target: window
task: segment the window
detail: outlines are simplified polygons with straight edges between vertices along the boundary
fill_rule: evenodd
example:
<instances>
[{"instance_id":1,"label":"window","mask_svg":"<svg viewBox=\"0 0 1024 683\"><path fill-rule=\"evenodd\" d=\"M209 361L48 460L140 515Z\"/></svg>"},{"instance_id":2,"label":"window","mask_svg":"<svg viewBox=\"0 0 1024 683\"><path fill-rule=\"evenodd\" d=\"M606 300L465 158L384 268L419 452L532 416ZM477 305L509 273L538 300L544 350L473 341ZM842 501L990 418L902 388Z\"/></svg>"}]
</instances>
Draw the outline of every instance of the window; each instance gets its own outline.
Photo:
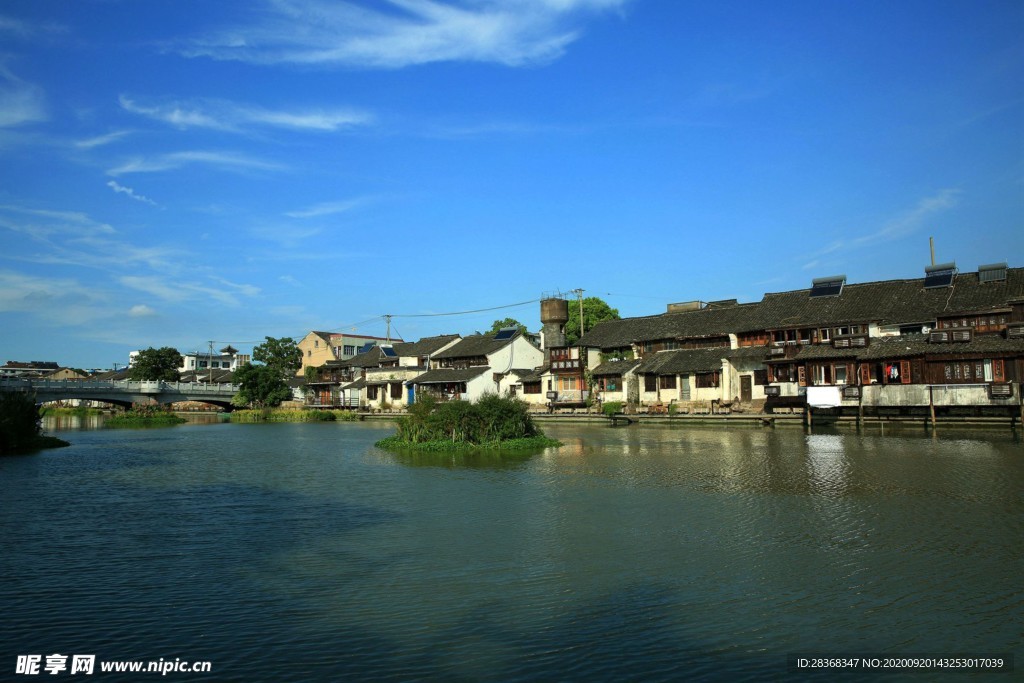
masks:
<instances>
[{"instance_id":1,"label":"window","mask_svg":"<svg viewBox=\"0 0 1024 683\"><path fill-rule=\"evenodd\" d=\"M768 385L768 371L763 369L759 370L754 370L753 377L753 381L755 385L759 386Z\"/></svg>"},{"instance_id":2,"label":"window","mask_svg":"<svg viewBox=\"0 0 1024 683\"><path fill-rule=\"evenodd\" d=\"M718 371L707 373L699 373L695 374L696 388L715 388L719 387L720 381L720 372Z\"/></svg>"},{"instance_id":3,"label":"window","mask_svg":"<svg viewBox=\"0 0 1024 683\"><path fill-rule=\"evenodd\" d=\"M772 376L774 377L773 381L778 382L791 382L796 381L796 374L793 365L774 365Z\"/></svg>"},{"instance_id":4,"label":"window","mask_svg":"<svg viewBox=\"0 0 1024 683\"><path fill-rule=\"evenodd\" d=\"M819 337L822 342L826 342L830 341L831 337L831 330L828 328L823 328L819 330Z\"/></svg>"},{"instance_id":5,"label":"window","mask_svg":"<svg viewBox=\"0 0 1024 683\"><path fill-rule=\"evenodd\" d=\"M314 340L314 346L315 348L319 348L319 340Z\"/></svg>"},{"instance_id":6,"label":"window","mask_svg":"<svg viewBox=\"0 0 1024 683\"><path fill-rule=\"evenodd\" d=\"M655 392L657 389L657 376L653 375L644 375L644 392Z\"/></svg>"},{"instance_id":7,"label":"window","mask_svg":"<svg viewBox=\"0 0 1024 683\"><path fill-rule=\"evenodd\" d=\"M599 378L599 385L603 391L619 391L621 388L621 376L607 376Z\"/></svg>"},{"instance_id":8,"label":"window","mask_svg":"<svg viewBox=\"0 0 1024 683\"><path fill-rule=\"evenodd\" d=\"M541 394L541 382L532 382L528 383L523 383L523 394Z\"/></svg>"},{"instance_id":9,"label":"window","mask_svg":"<svg viewBox=\"0 0 1024 683\"><path fill-rule=\"evenodd\" d=\"M872 382L872 368L870 364L862 364L860 367L860 383L863 385L870 385Z\"/></svg>"},{"instance_id":10,"label":"window","mask_svg":"<svg viewBox=\"0 0 1024 683\"><path fill-rule=\"evenodd\" d=\"M394 382L390 384L390 395L392 399L398 400L402 399L403 394L402 390L403 386L401 382Z\"/></svg>"},{"instance_id":11,"label":"window","mask_svg":"<svg viewBox=\"0 0 1024 683\"><path fill-rule=\"evenodd\" d=\"M353 345L345 345L343 348L344 355L350 356L355 355L356 351L356 347Z\"/></svg>"},{"instance_id":12,"label":"window","mask_svg":"<svg viewBox=\"0 0 1024 683\"><path fill-rule=\"evenodd\" d=\"M378 398L378 388L377 384L372 386L367 386L366 390L367 392L367 399L371 401L376 401Z\"/></svg>"},{"instance_id":13,"label":"window","mask_svg":"<svg viewBox=\"0 0 1024 683\"><path fill-rule=\"evenodd\" d=\"M810 344L812 340L812 335L810 329L800 329L799 332L798 341L802 344Z\"/></svg>"},{"instance_id":14,"label":"window","mask_svg":"<svg viewBox=\"0 0 1024 683\"><path fill-rule=\"evenodd\" d=\"M834 374L835 384L847 384L847 367L844 365L838 365L834 367Z\"/></svg>"},{"instance_id":15,"label":"window","mask_svg":"<svg viewBox=\"0 0 1024 683\"><path fill-rule=\"evenodd\" d=\"M659 388L664 390L667 389L676 389L676 375L663 375L659 377Z\"/></svg>"},{"instance_id":16,"label":"window","mask_svg":"<svg viewBox=\"0 0 1024 683\"><path fill-rule=\"evenodd\" d=\"M572 376L558 376L558 391L562 392L567 391L575 391L579 389L579 378Z\"/></svg>"},{"instance_id":17,"label":"window","mask_svg":"<svg viewBox=\"0 0 1024 683\"><path fill-rule=\"evenodd\" d=\"M207 368L207 361L202 361L202 360L198 362L198 367L201 368Z\"/></svg>"},{"instance_id":18,"label":"window","mask_svg":"<svg viewBox=\"0 0 1024 683\"><path fill-rule=\"evenodd\" d=\"M883 368L884 374L884 379L886 384L907 384L911 383L911 370L910 361L894 361L885 363Z\"/></svg>"}]
</instances>

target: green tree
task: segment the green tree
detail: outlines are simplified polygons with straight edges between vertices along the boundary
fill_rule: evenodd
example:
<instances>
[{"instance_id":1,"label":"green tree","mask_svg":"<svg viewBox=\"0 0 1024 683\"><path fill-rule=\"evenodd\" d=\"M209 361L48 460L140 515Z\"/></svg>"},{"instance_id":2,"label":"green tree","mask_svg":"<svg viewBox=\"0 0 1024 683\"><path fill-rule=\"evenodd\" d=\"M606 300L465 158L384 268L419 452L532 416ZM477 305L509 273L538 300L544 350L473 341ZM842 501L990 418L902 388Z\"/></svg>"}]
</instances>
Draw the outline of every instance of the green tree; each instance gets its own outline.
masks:
<instances>
[{"instance_id":1,"label":"green tree","mask_svg":"<svg viewBox=\"0 0 1024 683\"><path fill-rule=\"evenodd\" d=\"M520 333L525 334L527 331L527 327L514 318L508 317L502 320L495 320L491 326L490 333L498 332L500 329L505 328L514 327L518 329Z\"/></svg>"},{"instance_id":2,"label":"green tree","mask_svg":"<svg viewBox=\"0 0 1024 683\"><path fill-rule=\"evenodd\" d=\"M294 375L302 365L302 353L293 339L288 337L278 339L267 336L265 343L255 346L253 353L253 359L262 363L278 372L282 378Z\"/></svg>"},{"instance_id":3,"label":"green tree","mask_svg":"<svg viewBox=\"0 0 1024 683\"><path fill-rule=\"evenodd\" d=\"M585 325L584 330L589 332L598 322L621 319L618 310L610 307L605 301L597 297L588 297L583 299L583 318ZM569 318L565 327L567 343L571 346L580 340L580 312L578 302L569 302Z\"/></svg>"},{"instance_id":4,"label":"green tree","mask_svg":"<svg viewBox=\"0 0 1024 683\"><path fill-rule=\"evenodd\" d=\"M145 350L140 351L129 372L129 379L140 381L177 381L179 377L179 371L183 361L183 357L176 348L166 347L155 349L150 347Z\"/></svg>"},{"instance_id":5,"label":"green tree","mask_svg":"<svg viewBox=\"0 0 1024 683\"><path fill-rule=\"evenodd\" d=\"M257 408L274 407L291 398L292 393L280 371L269 365L255 365L251 363L247 363L235 371L235 382L240 384L240 389L231 402L237 406L251 406Z\"/></svg>"}]
</instances>

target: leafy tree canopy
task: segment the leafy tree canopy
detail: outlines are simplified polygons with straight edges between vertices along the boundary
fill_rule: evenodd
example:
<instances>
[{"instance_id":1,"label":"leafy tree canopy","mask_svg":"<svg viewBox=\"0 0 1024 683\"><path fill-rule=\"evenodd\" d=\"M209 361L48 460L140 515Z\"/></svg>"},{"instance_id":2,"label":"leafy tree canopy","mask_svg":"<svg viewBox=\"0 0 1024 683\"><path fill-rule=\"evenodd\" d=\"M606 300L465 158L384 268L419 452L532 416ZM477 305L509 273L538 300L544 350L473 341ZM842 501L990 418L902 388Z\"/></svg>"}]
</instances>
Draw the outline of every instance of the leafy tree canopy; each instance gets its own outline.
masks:
<instances>
[{"instance_id":1,"label":"leafy tree canopy","mask_svg":"<svg viewBox=\"0 0 1024 683\"><path fill-rule=\"evenodd\" d=\"M292 393L280 372L275 368L269 365L254 365L250 363L246 363L235 372L235 382L240 384L240 391L231 402L237 406L250 406L258 408L274 407L291 398Z\"/></svg>"},{"instance_id":2,"label":"leafy tree canopy","mask_svg":"<svg viewBox=\"0 0 1024 683\"><path fill-rule=\"evenodd\" d=\"M267 336L265 342L255 347L253 353L253 359L262 363L278 372L281 378L295 374L302 364L302 353L297 344L291 337L275 338Z\"/></svg>"},{"instance_id":3,"label":"leafy tree canopy","mask_svg":"<svg viewBox=\"0 0 1024 683\"><path fill-rule=\"evenodd\" d=\"M500 329L505 328L514 327L518 329L520 333L525 334L527 331L527 327L514 318L508 317L502 320L495 320L491 326L490 333L498 332Z\"/></svg>"},{"instance_id":4,"label":"leafy tree canopy","mask_svg":"<svg viewBox=\"0 0 1024 683\"><path fill-rule=\"evenodd\" d=\"M585 297L583 301L583 308L584 330L588 331L601 321L621 319L618 310L610 307L606 302L598 297ZM578 302L569 302L569 318L565 327L566 340L569 345L575 344L580 338L580 312Z\"/></svg>"},{"instance_id":5,"label":"leafy tree canopy","mask_svg":"<svg viewBox=\"0 0 1024 683\"><path fill-rule=\"evenodd\" d=\"M129 379L140 381L177 381L179 377L179 371L183 361L183 357L176 348L166 347L155 349L150 347L139 352L139 353L129 372Z\"/></svg>"}]
</instances>

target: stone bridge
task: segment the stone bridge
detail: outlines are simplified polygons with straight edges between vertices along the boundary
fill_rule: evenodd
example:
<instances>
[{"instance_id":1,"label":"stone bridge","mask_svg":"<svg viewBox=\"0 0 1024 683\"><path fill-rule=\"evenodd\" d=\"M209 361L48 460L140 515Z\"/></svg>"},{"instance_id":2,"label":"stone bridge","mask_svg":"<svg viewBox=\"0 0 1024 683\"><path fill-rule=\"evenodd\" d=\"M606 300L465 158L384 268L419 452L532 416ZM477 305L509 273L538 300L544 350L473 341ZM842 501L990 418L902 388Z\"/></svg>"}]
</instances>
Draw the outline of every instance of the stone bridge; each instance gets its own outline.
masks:
<instances>
[{"instance_id":1,"label":"stone bridge","mask_svg":"<svg viewBox=\"0 0 1024 683\"><path fill-rule=\"evenodd\" d=\"M33 392L37 403L78 399L103 402L128 407L137 403L149 403L166 404L185 401L203 402L230 409L232 397L239 391L241 385L210 383L115 380L56 380L13 378L0 378L0 392Z\"/></svg>"}]
</instances>

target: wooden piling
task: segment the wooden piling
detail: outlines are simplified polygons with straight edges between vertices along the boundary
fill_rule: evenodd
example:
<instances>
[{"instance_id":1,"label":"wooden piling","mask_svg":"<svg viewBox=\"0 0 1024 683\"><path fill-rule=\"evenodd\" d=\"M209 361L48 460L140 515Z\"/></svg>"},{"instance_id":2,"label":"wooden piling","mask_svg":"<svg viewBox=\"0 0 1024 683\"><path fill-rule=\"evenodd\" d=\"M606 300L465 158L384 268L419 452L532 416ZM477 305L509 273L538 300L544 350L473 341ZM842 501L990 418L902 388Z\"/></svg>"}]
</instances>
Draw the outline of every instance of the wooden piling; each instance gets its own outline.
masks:
<instances>
[{"instance_id":1,"label":"wooden piling","mask_svg":"<svg viewBox=\"0 0 1024 683\"><path fill-rule=\"evenodd\" d=\"M936 427L936 414L933 396L933 386L929 385L929 399L930 421L933 431Z\"/></svg>"}]
</instances>

